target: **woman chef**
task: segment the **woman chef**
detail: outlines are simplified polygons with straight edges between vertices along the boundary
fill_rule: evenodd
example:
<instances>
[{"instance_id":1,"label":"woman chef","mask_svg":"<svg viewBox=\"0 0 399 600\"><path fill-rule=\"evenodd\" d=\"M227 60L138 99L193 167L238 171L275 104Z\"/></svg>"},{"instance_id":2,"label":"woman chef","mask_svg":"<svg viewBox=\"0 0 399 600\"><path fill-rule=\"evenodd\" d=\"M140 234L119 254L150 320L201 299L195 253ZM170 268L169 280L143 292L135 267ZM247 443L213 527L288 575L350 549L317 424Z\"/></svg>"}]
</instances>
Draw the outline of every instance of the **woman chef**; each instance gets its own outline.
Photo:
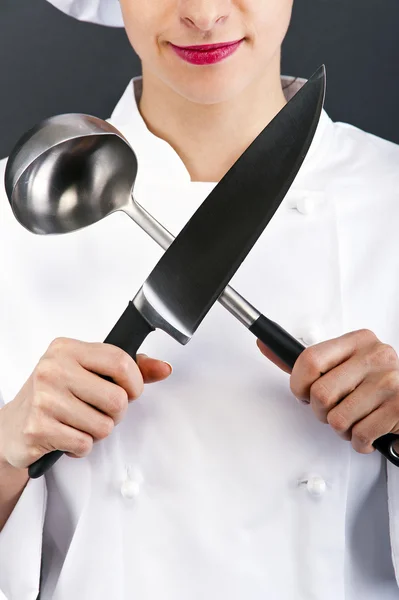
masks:
<instances>
[{"instance_id":1,"label":"woman chef","mask_svg":"<svg viewBox=\"0 0 399 600\"><path fill-rule=\"evenodd\" d=\"M399 598L399 470L373 451L373 440L399 427L399 311L397 275L399 268L399 148L344 123L334 124L324 111L312 147L289 194L232 282L239 292L308 346L288 375L261 344L257 349L251 335L219 305L214 306L189 345L183 347L160 331L147 338L138 366L120 349L100 343L163 252L152 240L121 213L68 236L43 237L31 235L16 222L1 189L0 384L5 404L0 414L0 588L9 600L35 600L40 592L41 600L248 600L391 600ZM75 17L114 26L123 26L142 63L143 76L130 81L110 120L126 136L138 156L139 170L135 198L176 235L233 163L304 82L280 76L280 48L290 20L292 0L120 0L51 0L52 4ZM28 481L27 465L55 448L68 452L44 478ZM95 373L110 376L115 384L98 377Z\"/></svg>"}]
</instances>

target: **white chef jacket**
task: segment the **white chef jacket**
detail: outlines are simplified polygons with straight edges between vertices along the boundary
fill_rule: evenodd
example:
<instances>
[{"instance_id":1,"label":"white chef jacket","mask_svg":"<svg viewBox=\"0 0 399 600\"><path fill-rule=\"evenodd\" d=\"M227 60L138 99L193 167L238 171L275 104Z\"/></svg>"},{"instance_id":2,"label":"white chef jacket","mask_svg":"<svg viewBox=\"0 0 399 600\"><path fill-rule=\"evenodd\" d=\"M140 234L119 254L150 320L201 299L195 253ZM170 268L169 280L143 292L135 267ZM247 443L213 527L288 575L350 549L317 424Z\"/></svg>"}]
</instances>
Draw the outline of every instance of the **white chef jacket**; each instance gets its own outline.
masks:
<instances>
[{"instance_id":1,"label":"white chef jacket","mask_svg":"<svg viewBox=\"0 0 399 600\"><path fill-rule=\"evenodd\" d=\"M217 302L186 347L159 331L150 334L140 350L170 362L175 369L169 380L145 386L144 394L130 406L123 422L83 460L63 456L44 478L30 481L0 536L0 587L9 600L36 600L41 566L41 600L224 600L390 600L399 598L399 471L378 454L360 455L291 395L288 376L258 352L254 336ZM344 123L333 123L324 110L311 149L287 197L231 282L253 305L309 345L366 326L382 340L399 350L399 236L399 147ZM86 229L64 236L35 236L21 227L13 217L3 189L1 193L0 348L0 383L5 403L13 399L52 340L60 335L93 342L104 339L163 252L129 217L119 212ZM129 83L110 120L123 132L137 153L139 168L134 197L176 235L216 183L191 182L186 168L171 146L148 131L136 105L142 83L139 76ZM285 92L292 95L299 85L292 84Z\"/></svg>"}]
</instances>

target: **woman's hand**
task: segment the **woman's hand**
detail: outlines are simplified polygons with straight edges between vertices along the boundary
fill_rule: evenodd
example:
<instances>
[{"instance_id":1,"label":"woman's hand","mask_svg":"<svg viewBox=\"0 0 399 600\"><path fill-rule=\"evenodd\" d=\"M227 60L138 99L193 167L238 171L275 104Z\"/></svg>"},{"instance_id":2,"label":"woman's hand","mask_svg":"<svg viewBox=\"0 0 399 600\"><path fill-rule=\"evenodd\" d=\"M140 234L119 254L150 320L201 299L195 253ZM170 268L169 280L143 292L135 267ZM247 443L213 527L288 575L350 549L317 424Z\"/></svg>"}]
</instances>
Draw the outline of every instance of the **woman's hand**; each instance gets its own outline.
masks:
<instances>
[{"instance_id":1,"label":"woman's hand","mask_svg":"<svg viewBox=\"0 0 399 600\"><path fill-rule=\"evenodd\" d=\"M124 351L110 344L90 343L64 338L54 340L17 396L0 410L0 460L18 468L25 468L50 451L61 450L74 457L83 457L90 453L94 442L106 438L123 418L129 402L138 398L143 391L143 384L162 380L170 375L171 369L167 363L141 355L137 356L137 363ZM113 382L105 380L100 375L111 377Z\"/></svg>"},{"instance_id":2,"label":"woman's hand","mask_svg":"<svg viewBox=\"0 0 399 600\"><path fill-rule=\"evenodd\" d=\"M348 333L334 339L320 343L305 349L295 363L290 380L291 391L297 399L310 404L319 421L330 425L339 436L351 442L353 447L357 452L366 454L375 450L372 444L376 439L388 433L399 434L399 360L396 351L390 346L381 342L371 331L365 329ZM290 371L258 340L258 346L263 354L285 371Z\"/></svg>"}]
</instances>

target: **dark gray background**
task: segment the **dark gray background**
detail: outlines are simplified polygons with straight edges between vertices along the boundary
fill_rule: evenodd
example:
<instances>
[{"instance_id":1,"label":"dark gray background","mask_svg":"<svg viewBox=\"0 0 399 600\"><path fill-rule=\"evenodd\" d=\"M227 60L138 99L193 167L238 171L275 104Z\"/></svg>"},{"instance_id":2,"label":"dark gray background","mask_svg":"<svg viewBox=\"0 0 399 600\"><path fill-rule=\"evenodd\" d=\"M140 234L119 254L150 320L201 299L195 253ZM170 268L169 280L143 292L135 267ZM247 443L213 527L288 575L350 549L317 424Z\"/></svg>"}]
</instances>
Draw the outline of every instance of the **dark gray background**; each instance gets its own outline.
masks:
<instances>
[{"instance_id":1,"label":"dark gray background","mask_svg":"<svg viewBox=\"0 0 399 600\"><path fill-rule=\"evenodd\" d=\"M64 15L42 0L0 0L0 157L6 156L20 135L44 117L65 112L85 112L107 118L131 77L140 72L140 65L122 29L114 29L78 22ZM399 81L398 70L399 48L399 0L295 0L293 20L283 48L283 73L307 77L323 62L327 65L328 81L326 107L332 119L349 122L378 135L399 143Z\"/></svg>"}]
</instances>

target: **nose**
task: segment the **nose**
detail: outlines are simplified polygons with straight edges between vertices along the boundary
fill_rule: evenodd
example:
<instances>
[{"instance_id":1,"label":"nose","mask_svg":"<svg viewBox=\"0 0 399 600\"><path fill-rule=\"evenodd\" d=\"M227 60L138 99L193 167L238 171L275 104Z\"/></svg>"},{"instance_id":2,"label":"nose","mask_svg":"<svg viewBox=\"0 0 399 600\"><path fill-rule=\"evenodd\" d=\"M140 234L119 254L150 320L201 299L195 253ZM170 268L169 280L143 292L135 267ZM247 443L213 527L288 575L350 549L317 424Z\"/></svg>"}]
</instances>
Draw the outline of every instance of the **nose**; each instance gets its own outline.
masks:
<instances>
[{"instance_id":1,"label":"nose","mask_svg":"<svg viewBox=\"0 0 399 600\"><path fill-rule=\"evenodd\" d=\"M230 11L231 5L231 0L181 0L181 5L180 10L181 18L186 25L192 28L205 32L211 31L216 24L225 21Z\"/></svg>"}]
</instances>

